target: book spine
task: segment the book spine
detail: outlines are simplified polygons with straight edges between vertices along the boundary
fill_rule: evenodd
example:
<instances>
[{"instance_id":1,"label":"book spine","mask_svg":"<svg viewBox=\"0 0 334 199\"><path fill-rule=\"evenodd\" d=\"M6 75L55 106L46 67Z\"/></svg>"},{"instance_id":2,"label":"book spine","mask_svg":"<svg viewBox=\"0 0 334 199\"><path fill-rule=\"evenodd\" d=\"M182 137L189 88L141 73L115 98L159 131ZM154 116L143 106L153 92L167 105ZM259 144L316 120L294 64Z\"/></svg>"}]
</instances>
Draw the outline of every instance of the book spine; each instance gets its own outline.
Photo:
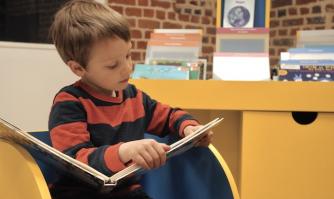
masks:
<instances>
[{"instance_id":1,"label":"book spine","mask_svg":"<svg viewBox=\"0 0 334 199\"><path fill-rule=\"evenodd\" d=\"M280 69L297 70L305 70L322 71L334 71L334 64L332 65L306 65L290 64L282 64L280 67Z\"/></svg>"},{"instance_id":2,"label":"book spine","mask_svg":"<svg viewBox=\"0 0 334 199\"><path fill-rule=\"evenodd\" d=\"M320 48L292 48L288 49L288 52L291 53L334 53L334 47L322 47Z\"/></svg>"},{"instance_id":3,"label":"book spine","mask_svg":"<svg viewBox=\"0 0 334 199\"><path fill-rule=\"evenodd\" d=\"M278 75L279 73L279 80L282 81L322 81L326 82L330 81L334 81L334 70L328 70L330 71L322 70L317 71L313 70L302 70L284 69L280 69Z\"/></svg>"}]
</instances>

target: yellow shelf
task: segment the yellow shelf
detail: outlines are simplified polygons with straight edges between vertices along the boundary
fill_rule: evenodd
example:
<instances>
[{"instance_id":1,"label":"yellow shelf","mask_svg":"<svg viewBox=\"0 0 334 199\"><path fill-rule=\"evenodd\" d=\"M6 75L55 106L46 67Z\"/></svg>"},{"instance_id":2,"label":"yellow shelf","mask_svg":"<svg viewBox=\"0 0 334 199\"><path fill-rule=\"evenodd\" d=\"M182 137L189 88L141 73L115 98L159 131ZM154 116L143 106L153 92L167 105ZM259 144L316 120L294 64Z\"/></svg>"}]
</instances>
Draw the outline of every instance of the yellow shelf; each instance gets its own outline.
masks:
<instances>
[{"instance_id":1,"label":"yellow shelf","mask_svg":"<svg viewBox=\"0 0 334 199\"><path fill-rule=\"evenodd\" d=\"M217 110L246 110L269 111L304 111L327 112L334 112L334 82L287 82L259 81L255 82L235 81L203 80L134 80L130 81L139 88L149 94L152 98L175 107L180 107L186 109Z\"/></svg>"}]
</instances>

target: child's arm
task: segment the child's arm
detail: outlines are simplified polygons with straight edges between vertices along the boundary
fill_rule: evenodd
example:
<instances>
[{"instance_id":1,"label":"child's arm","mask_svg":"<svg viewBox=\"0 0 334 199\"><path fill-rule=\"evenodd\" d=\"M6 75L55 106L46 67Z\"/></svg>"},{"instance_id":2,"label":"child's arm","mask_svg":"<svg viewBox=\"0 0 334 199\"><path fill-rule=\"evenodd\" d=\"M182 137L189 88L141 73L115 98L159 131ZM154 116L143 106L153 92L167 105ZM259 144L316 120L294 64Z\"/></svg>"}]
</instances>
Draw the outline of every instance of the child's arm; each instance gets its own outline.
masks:
<instances>
[{"instance_id":1,"label":"child's arm","mask_svg":"<svg viewBox=\"0 0 334 199\"><path fill-rule=\"evenodd\" d=\"M169 106L156 101L156 100L150 98L147 94L143 93L143 100L146 114L145 119L147 124L146 131L148 132L162 137L166 135L174 132L179 133L180 137L184 137L184 130L186 126L196 126L200 124L189 114L185 111L181 109L177 108L173 108Z\"/></svg>"}]
</instances>

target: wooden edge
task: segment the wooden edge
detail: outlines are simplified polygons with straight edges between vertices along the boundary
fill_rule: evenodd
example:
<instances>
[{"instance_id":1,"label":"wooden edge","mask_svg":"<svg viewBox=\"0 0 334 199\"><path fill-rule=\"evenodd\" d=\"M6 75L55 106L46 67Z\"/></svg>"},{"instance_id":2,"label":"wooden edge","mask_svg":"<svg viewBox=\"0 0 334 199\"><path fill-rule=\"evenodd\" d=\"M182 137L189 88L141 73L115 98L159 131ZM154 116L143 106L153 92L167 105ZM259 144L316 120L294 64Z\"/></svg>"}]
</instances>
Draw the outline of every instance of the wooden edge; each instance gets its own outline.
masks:
<instances>
[{"instance_id":1,"label":"wooden edge","mask_svg":"<svg viewBox=\"0 0 334 199\"><path fill-rule=\"evenodd\" d=\"M270 16L271 4L271 0L266 0L266 4L265 17L265 27L268 28L270 27Z\"/></svg>"},{"instance_id":2,"label":"wooden edge","mask_svg":"<svg viewBox=\"0 0 334 199\"><path fill-rule=\"evenodd\" d=\"M235 199L240 199L239 193L233 176L228 166L223 158L217 149L211 144L210 143L209 148L213 153L219 162L223 169L229 182L232 191L233 197Z\"/></svg>"},{"instance_id":3,"label":"wooden edge","mask_svg":"<svg viewBox=\"0 0 334 199\"><path fill-rule=\"evenodd\" d=\"M44 177L38 165L35 160L28 151L27 151L22 147L18 145L16 145L17 150L21 153L28 163L29 164L27 164L33 174L35 178L35 183L36 183L38 187L40 192L41 198L46 199L51 199L50 192Z\"/></svg>"},{"instance_id":4,"label":"wooden edge","mask_svg":"<svg viewBox=\"0 0 334 199\"><path fill-rule=\"evenodd\" d=\"M36 187L38 195L39 195L38 198L43 199L51 199L50 193L47 184L41 171L38 165L34 159L27 150L22 147L19 145L2 140L0 140L0 144L4 144L4 147L6 147L6 144L13 148L13 152L9 151L9 153L13 155L11 157L14 162L17 161L21 163L20 167L24 167L30 172L25 174L30 180L31 178L30 185L26 185L32 187ZM36 197L35 193L33 197ZM2 152L6 153L5 151Z\"/></svg>"},{"instance_id":5,"label":"wooden edge","mask_svg":"<svg viewBox=\"0 0 334 199\"><path fill-rule=\"evenodd\" d=\"M222 13L221 7L222 3L222 0L217 0L216 16L216 26L217 28L221 27L221 21L222 17L221 19Z\"/></svg>"}]
</instances>

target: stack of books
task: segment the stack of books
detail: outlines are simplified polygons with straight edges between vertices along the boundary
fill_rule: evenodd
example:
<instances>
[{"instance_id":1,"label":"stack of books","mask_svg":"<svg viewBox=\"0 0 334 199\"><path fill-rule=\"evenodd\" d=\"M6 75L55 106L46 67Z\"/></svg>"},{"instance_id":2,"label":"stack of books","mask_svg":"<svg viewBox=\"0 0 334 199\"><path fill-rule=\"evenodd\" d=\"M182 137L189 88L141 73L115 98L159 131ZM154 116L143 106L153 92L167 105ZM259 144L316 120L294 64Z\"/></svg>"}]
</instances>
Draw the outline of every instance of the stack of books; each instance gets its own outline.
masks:
<instances>
[{"instance_id":1,"label":"stack of books","mask_svg":"<svg viewBox=\"0 0 334 199\"><path fill-rule=\"evenodd\" d=\"M296 46L299 48L316 48L329 47L333 47L334 45L334 29L328 29L326 30L301 30L297 32L297 42Z\"/></svg>"},{"instance_id":2,"label":"stack of books","mask_svg":"<svg viewBox=\"0 0 334 199\"><path fill-rule=\"evenodd\" d=\"M249 81L266 80L270 80L269 49L269 28L217 28L216 39L216 52L214 53L213 66L213 79L230 80L245 80Z\"/></svg>"},{"instance_id":3,"label":"stack of books","mask_svg":"<svg viewBox=\"0 0 334 199\"><path fill-rule=\"evenodd\" d=\"M289 52L281 52L280 68L279 73L279 80L284 81L334 81L334 46L331 47L327 47L309 48L292 48L287 51Z\"/></svg>"},{"instance_id":4,"label":"stack of books","mask_svg":"<svg viewBox=\"0 0 334 199\"><path fill-rule=\"evenodd\" d=\"M146 52L145 64L136 64L132 78L137 79L143 78L146 79L205 79L206 75L206 69L207 61L204 59L199 59L202 47L202 29L155 29L153 33L151 33Z\"/></svg>"}]
</instances>

